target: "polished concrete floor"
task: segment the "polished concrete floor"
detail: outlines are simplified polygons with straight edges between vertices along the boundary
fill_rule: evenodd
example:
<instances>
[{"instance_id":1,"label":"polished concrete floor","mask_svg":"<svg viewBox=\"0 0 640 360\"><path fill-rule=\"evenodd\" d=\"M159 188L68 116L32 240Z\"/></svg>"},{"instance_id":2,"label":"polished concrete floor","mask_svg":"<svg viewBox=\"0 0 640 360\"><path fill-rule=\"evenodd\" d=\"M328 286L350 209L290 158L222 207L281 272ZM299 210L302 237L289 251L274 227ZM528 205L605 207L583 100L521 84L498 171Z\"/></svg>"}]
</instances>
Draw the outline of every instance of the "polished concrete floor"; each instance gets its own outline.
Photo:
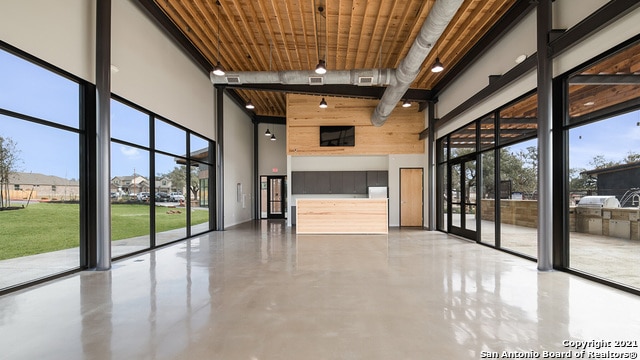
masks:
<instances>
[{"instance_id":1,"label":"polished concrete floor","mask_svg":"<svg viewBox=\"0 0 640 360\"><path fill-rule=\"evenodd\" d=\"M391 229L389 235L297 236L279 222L256 221L196 238L114 263L111 271L81 273L0 297L0 359L449 359L481 359L507 351L517 355L569 351L574 359L579 351L575 341L611 342L610 347L596 348L593 342L587 352L640 352L638 347L613 347L615 341L640 342L640 297L561 272L537 272L536 263L437 232L408 229Z\"/></svg>"}]
</instances>

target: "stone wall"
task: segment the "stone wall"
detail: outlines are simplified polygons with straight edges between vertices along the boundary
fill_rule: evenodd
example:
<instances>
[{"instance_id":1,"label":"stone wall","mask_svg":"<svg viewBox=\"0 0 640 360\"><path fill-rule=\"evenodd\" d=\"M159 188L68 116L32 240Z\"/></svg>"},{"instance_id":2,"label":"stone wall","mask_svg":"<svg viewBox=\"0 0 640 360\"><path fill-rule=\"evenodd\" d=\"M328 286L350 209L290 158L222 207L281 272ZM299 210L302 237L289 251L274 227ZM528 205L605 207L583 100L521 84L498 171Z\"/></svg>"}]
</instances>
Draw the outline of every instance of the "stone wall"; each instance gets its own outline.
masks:
<instances>
[{"instance_id":1,"label":"stone wall","mask_svg":"<svg viewBox=\"0 0 640 360\"><path fill-rule=\"evenodd\" d=\"M580 208L573 206L569 210L569 231L633 240L640 240L640 209L636 208ZM537 228L537 201L529 200L500 200L501 210L501 223L533 228ZM491 199L481 199L482 210L481 219L488 221L495 221L495 200Z\"/></svg>"},{"instance_id":2,"label":"stone wall","mask_svg":"<svg viewBox=\"0 0 640 360\"><path fill-rule=\"evenodd\" d=\"M502 199L500 202L500 209L501 223L509 224L526 227L537 228L538 219L537 218L537 201L533 200L514 200ZM482 212L481 214L482 220L495 221L495 199L481 199Z\"/></svg>"}]
</instances>

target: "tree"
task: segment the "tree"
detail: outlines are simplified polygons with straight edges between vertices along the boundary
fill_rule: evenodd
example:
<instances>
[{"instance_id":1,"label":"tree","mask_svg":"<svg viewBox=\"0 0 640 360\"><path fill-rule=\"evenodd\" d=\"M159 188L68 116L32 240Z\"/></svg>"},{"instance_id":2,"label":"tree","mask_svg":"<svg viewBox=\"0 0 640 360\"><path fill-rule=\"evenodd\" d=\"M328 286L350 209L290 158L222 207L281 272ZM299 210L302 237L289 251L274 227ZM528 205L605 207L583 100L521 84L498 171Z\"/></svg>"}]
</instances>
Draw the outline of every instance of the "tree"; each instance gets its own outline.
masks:
<instances>
[{"instance_id":1,"label":"tree","mask_svg":"<svg viewBox=\"0 0 640 360\"><path fill-rule=\"evenodd\" d=\"M164 174L171 182L172 188L176 190L181 191L186 187L186 165L175 166L171 172ZM189 189L194 199L198 199L198 194L200 185L198 176L199 172L199 167L196 166L192 166L190 176L191 180L190 182Z\"/></svg>"},{"instance_id":2,"label":"tree","mask_svg":"<svg viewBox=\"0 0 640 360\"><path fill-rule=\"evenodd\" d=\"M191 183L190 187L193 198L195 200L199 199L199 195L198 195L200 188L200 178L199 180L200 167L196 166L195 166L191 168Z\"/></svg>"},{"instance_id":3,"label":"tree","mask_svg":"<svg viewBox=\"0 0 640 360\"><path fill-rule=\"evenodd\" d=\"M9 185L11 173L18 172L17 165L20 160L18 155L19 151L17 148L17 144L10 138L0 136L0 207L10 207Z\"/></svg>"},{"instance_id":4,"label":"tree","mask_svg":"<svg viewBox=\"0 0 640 360\"><path fill-rule=\"evenodd\" d=\"M628 164L633 163L640 162L640 154L638 153L634 153L630 151L627 154L627 155L623 161Z\"/></svg>"},{"instance_id":5,"label":"tree","mask_svg":"<svg viewBox=\"0 0 640 360\"><path fill-rule=\"evenodd\" d=\"M172 189L182 191L186 184L186 174L185 170L186 166L182 165L174 167L172 171L164 175L171 181Z\"/></svg>"}]
</instances>

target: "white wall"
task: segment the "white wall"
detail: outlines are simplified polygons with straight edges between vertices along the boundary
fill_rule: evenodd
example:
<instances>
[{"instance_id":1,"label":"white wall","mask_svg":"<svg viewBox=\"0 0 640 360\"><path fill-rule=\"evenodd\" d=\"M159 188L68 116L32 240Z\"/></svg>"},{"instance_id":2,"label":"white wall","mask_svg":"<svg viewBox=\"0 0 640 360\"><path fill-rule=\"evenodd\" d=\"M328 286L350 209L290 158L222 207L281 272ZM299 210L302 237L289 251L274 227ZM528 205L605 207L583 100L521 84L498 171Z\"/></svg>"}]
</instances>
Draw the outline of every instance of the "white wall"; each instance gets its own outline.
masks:
<instances>
[{"instance_id":1,"label":"white wall","mask_svg":"<svg viewBox=\"0 0 640 360\"><path fill-rule=\"evenodd\" d=\"M224 121L223 125L224 133L224 227L226 228L252 219L254 206L253 141L253 124L248 116L225 94L223 103L224 113ZM241 192L239 197L237 184L241 184Z\"/></svg>"},{"instance_id":2,"label":"white wall","mask_svg":"<svg viewBox=\"0 0 640 360\"><path fill-rule=\"evenodd\" d=\"M178 47L152 21L133 1L121 0L113 0L112 5L112 63L120 70L116 73L112 72L112 92L157 113L202 135L211 138L215 137L213 86L207 73L202 70Z\"/></svg>"},{"instance_id":3,"label":"white wall","mask_svg":"<svg viewBox=\"0 0 640 360\"><path fill-rule=\"evenodd\" d=\"M89 82L95 82L95 0L2 0L0 7L0 39L9 44L75 75Z\"/></svg>"},{"instance_id":4,"label":"white wall","mask_svg":"<svg viewBox=\"0 0 640 360\"><path fill-rule=\"evenodd\" d=\"M287 175L286 135L286 125L266 124L258 124L258 167L259 175ZM263 135L267 129L276 136L276 141L271 141L269 137ZM277 168L277 171L272 171Z\"/></svg>"}]
</instances>

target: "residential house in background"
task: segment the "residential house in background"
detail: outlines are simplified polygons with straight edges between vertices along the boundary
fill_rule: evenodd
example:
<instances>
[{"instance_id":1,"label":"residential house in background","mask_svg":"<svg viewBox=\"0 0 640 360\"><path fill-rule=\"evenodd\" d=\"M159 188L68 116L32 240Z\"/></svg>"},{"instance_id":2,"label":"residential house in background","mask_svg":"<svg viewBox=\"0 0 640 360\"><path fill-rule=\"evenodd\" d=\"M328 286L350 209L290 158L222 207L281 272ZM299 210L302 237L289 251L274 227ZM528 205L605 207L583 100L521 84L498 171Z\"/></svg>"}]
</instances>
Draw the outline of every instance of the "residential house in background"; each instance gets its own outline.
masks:
<instances>
[{"instance_id":1,"label":"residential house in background","mask_svg":"<svg viewBox=\"0 0 640 360\"><path fill-rule=\"evenodd\" d=\"M50 200L75 201L79 199L79 181L72 179L67 179L57 176L34 173L15 172L9 176L10 181L9 188L9 198L12 200ZM3 198L8 194L3 193Z\"/></svg>"},{"instance_id":2,"label":"residential house in background","mask_svg":"<svg viewBox=\"0 0 640 360\"><path fill-rule=\"evenodd\" d=\"M116 176L112 178L111 183L111 192L116 194L123 195L121 194L133 195L137 194L141 192L150 192L150 184L147 178L139 175L134 174L133 176Z\"/></svg>"}]
</instances>

